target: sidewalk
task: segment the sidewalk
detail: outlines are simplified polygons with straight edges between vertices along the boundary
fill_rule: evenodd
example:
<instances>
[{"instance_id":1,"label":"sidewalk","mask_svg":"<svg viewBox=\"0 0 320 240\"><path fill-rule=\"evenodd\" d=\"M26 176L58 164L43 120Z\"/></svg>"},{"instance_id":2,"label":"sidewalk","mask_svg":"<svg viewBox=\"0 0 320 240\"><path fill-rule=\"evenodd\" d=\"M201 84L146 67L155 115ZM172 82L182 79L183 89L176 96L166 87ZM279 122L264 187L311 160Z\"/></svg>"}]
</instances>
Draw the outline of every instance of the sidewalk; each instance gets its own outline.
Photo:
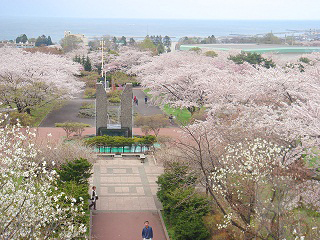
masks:
<instances>
[{"instance_id":1,"label":"sidewalk","mask_svg":"<svg viewBox=\"0 0 320 240\"><path fill-rule=\"evenodd\" d=\"M144 99L146 95L140 88L133 88L133 96L136 96L138 100L138 104L137 106L134 102L133 104L134 112L144 116L150 116L158 114L163 114L162 110L157 106L152 105L151 102L147 101L149 102L146 104ZM149 98L148 99L149 101Z\"/></svg>"},{"instance_id":2,"label":"sidewalk","mask_svg":"<svg viewBox=\"0 0 320 240\"><path fill-rule=\"evenodd\" d=\"M141 239L141 232L144 225L144 221L148 220L153 229L155 240L166 240L165 234L158 213L158 209L162 209L161 204L156 197L157 187L156 181L158 176L163 173L163 168L155 164L152 156L148 156L145 163L141 163L137 158L117 158L109 159L100 157L94 165L94 174L90 184L96 186L99 199L97 202L97 211L93 211L92 226L92 239L129 240L136 240Z\"/></svg>"}]
</instances>

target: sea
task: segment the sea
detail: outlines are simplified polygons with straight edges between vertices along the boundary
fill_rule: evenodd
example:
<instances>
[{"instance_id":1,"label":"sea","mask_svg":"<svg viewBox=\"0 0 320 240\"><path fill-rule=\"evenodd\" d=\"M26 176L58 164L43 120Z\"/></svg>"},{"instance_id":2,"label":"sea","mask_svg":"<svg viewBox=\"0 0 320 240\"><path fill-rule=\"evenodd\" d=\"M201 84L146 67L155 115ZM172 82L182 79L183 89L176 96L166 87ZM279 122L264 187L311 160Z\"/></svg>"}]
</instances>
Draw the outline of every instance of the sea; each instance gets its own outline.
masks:
<instances>
[{"instance_id":1,"label":"sea","mask_svg":"<svg viewBox=\"0 0 320 240\"><path fill-rule=\"evenodd\" d=\"M13 40L21 34L26 34L28 38L37 37L43 34L52 38L53 42L57 42L64 37L64 31L70 31L75 34L84 34L90 39L98 38L105 35L115 36L119 37L123 36L130 37L144 37L147 35L159 35L163 36L167 35L171 37L173 41L178 41L180 37L189 36L205 37L213 35L217 37L222 36L249 35L259 34L263 35L271 32L275 34L285 35L299 34L308 31L320 30L320 20L211 20L177 19L119 19L97 18L68 18L46 17L8 17L0 16L0 40Z\"/></svg>"}]
</instances>

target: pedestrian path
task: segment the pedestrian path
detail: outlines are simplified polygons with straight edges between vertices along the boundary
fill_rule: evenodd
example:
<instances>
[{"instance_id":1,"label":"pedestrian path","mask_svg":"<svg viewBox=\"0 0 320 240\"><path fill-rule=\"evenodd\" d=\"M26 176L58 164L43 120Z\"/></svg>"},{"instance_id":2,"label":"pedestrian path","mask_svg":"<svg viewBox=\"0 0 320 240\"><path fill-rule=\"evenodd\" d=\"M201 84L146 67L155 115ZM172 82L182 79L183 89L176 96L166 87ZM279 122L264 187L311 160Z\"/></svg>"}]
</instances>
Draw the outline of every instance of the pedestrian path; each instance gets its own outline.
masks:
<instances>
[{"instance_id":1,"label":"pedestrian path","mask_svg":"<svg viewBox=\"0 0 320 240\"><path fill-rule=\"evenodd\" d=\"M92 235L93 239L117 239L121 240L134 239L141 239L141 232L145 220L149 221L154 230L154 239L165 240L165 235L158 212L162 207L156 196L157 188L156 180L159 175L163 173L163 167L157 166L152 156L148 156L145 163L141 163L139 159L133 158L118 158L108 159L100 157L94 165L94 173L91 184L96 186L99 199L97 202L97 211L93 211L92 225Z\"/></svg>"},{"instance_id":2,"label":"pedestrian path","mask_svg":"<svg viewBox=\"0 0 320 240\"><path fill-rule=\"evenodd\" d=\"M97 186L97 192L99 196L99 200L96 207L100 210L156 210L162 207L156 197L157 187L156 181L158 176L163 173L163 168L155 165L153 158L149 156L147 161L145 163L141 163L139 159L134 158L130 159L130 158L99 159L94 165L94 172L93 185Z\"/></svg>"},{"instance_id":3,"label":"pedestrian path","mask_svg":"<svg viewBox=\"0 0 320 240\"><path fill-rule=\"evenodd\" d=\"M147 104L145 104L145 100L144 99L146 95L141 88L133 88L133 96L136 96L138 100L138 104L137 106L134 102L134 112L144 116L149 116L159 114L163 114L162 110L157 106L155 106L148 100Z\"/></svg>"}]
</instances>

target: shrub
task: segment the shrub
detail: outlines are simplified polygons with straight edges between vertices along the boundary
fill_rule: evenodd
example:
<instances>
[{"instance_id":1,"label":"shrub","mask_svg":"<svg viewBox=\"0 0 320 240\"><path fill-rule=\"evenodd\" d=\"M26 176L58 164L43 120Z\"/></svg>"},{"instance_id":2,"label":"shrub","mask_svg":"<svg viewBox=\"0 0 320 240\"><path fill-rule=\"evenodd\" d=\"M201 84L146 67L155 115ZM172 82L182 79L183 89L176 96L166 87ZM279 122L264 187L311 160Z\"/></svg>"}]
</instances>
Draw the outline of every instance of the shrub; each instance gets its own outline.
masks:
<instances>
[{"instance_id":1,"label":"shrub","mask_svg":"<svg viewBox=\"0 0 320 240\"><path fill-rule=\"evenodd\" d=\"M159 176L157 183L159 188L157 195L163 205L164 213L170 224L174 232L175 239L180 240L200 240L205 239L209 236L209 232L205 226L202 218L210 211L209 200L205 197L196 192L194 186L196 179L194 175L189 169L188 167L179 163L171 163L165 167L165 173Z\"/></svg>"},{"instance_id":2,"label":"shrub","mask_svg":"<svg viewBox=\"0 0 320 240\"><path fill-rule=\"evenodd\" d=\"M20 125L23 126L29 126L31 125L33 120L31 116L30 115L26 113L12 112L10 114L10 125L15 125L19 122Z\"/></svg>"},{"instance_id":3,"label":"shrub","mask_svg":"<svg viewBox=\"0 0 320 240\"><path fill-rule=\"evenodd\" d=\"M116 97L120 98L122 93L122 90L113 90L115 91L110 91L107 93L107 97L110 98L116 98Z\"/></svg>"},{"instance_id":4,"label":"shrub","mask_svg":"<svg viewBox=\"0 0 320 240\"><path fill-rule=\"evenodd\" d=\"M81 109L94 109L95 108L95 104L93 103L83 102L80 108Z\"/></svg>"},{"instance_id":5,"label":"shrub","mask_svg":"<svg viewBox=\"0 0 320 240\"><path fill-rule=\"evenodd\" d=\"M140 86L142 84L139 82L132 82L133 87Z\"/></svg>"},{"instance_id":6,"label":"shrub","mask_svg":"<svg viewBox=\"0 0 320 240\"><path fill-rule=\"evenodd\" d=\"M165 195L167 191L172 191L177 188L181 186L189 186L194 184L196 180L196 177L192 174L188 173L188 167L179 163L174 162L172 163L166 163L165 168L165 173L159 176L157 182L159 189L157 193L157 196L161 202L165 201L166 195Z\"/></svg>"},{"instance_id":7,"label":"shrub","mask_svg":"<svg viewBox=\"0 0 320 240\"><path fill-rule=\"evenodd\" d=\"M151 130L154 132L155 136L158 136L160 129L165 127L169 125L169 121L168 121L167 117L162 114L156 114L158 115L148 116L142 116L140 115L135 118L135 121L136 125L141 127L142 132L145 132L143 133L148 134L150 131Z\"/></svg>"},{"instance_id":8,"label":"shrub","mask_svg":"<svg viewBox=\"0 0 320 240\"><path fill-rule=\"evenodd\" d=\"M97 81L99 80L100 76L97 72L86 72L86 75L81 79L86 83L86 87L89 88L95 88L96 86Z\"/></svg>"},{"instance_id":9,"label":"shrub","mask_svg":"<svg viewBox=\"0 0 320 240\"><path fill-rule=\"evenodd\" d=\"M194 51L192 52L200 53L202 51L201 48L197 47L192 47L194 48L189 49L189 51Z\"/></svg>"},{"instance_id":10,"label":"shrub","mask_svg":"<svg viewBox=\"0 0 320 240\"><path fill-rule=\"evenodd\" d=\"M57 123L56 122L55 127L61 127L66 131L67 137L68 138L70 137L71 133L75 133L79 136L81 136L83 131L85 127L90 127L90 125L88 124L77 122L66 122L64 123Z\"/></svg>"},{"instance_id":11,"label":"shrub","mask_svg":"<svg viewBox=\"0 0 320 240\"><path fill-rule=\"evenodd\" d=\"M90 197L88 193L89 191L89 179L92 175L91 171L93 166L93 164L88 161L89 160L82 158L72 160L60 165L60 167L56 170L59 176L57 183L57 189L56 191L65 193L75 199L77 201L73 202L70 197L69 203L77 205L82 204L83 210L88 209L88 201L87 201ZM89 219L88 215L83 215L77 217L76 221L89 226ZM65 199L61 199L56 203L60 205L65 204Z\"/></svg>"},{"instance_id":12,"label":"shrub","mask_svg":"<svg viewBox=\"0 0 320 240\"><path fill-rule=\"evenodd\" d=\"M86 88L84 93L86 98L95 98L96 96L96 89L94 88Z\"/></svg>"},{"instance_id":13,"label":"shrub","mask_svg":"<svg viewBox=\"0 0 320 240\"><path fill-rule=\"evenodd\" d=\"M245 62L246 62L254 66L260 66L264 67L268 69L271 68L273 68L277 65L271 60L273 59L267 59L262 57L261 54L258 53L242 52L239 54L234 56L230 56L229 59L230 60L237 64L242 64Z\"/></svg>"},{"instance_id":14,"label":"shrub","mask_svg":"<svg viewBox=\"0 0 320 240\"><path fill-rule=\"evenodd\" d=\"M93 164L88 161L88 160L83 158L79 158L72 161L69 161L64 164L60 165L60 169L57 169L60 179L60 181L64 182L73 181L78 184L88 184L88 180L91 176L92 175L91 171Z\"/></svg>"},{"instance_id":15,"label":"shrub","mask_svg":"<svg viewBox=\"0 0 320 240\"><path fill-rule=\"evenodd\" d=\"M214 58L215 57L219 56L218 55L215 51L208 51L204 53L205 56Z\"/></svg>"},{"instance_id":16,"label":"shrub","mask_svg":"<svg viewBox=\"0 0 320 240\"><path fill-rule=\"evenodd\" d=\"M120 103L120 101L121 101L119 97L113 97L109 99L109 102L114 103Z\"/></svg>"},{"instance_id":17,"label":"shrub","mask_svg":"<svg viewBox=\"0 0 320 240\"><path fill-rule=\"evenodd\" d=\"M78 113L78 117L83 118L94 118L96 114L95 109L93 108L88 108L86 109L80 109Z\"/></svg>"}]
</instances>

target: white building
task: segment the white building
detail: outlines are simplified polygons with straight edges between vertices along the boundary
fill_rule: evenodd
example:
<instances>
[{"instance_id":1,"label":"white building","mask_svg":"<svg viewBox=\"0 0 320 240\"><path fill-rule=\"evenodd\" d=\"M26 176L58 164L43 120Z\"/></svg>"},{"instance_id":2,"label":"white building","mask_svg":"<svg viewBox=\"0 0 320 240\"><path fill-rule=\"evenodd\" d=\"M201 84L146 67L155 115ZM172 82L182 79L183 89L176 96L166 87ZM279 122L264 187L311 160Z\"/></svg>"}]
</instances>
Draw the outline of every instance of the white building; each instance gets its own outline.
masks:
<instances>
[{"instance_id":1,"label":"white building","mask_svg":"<svg viewBox=\"0 0 320 240\"><path fill-rule=\"evenodd\" d=\"M70 36L74 36L81 39L85 45L86 46L88 45L88 41L89 42L87 37L83 34L72 34L71 31L65 31L64 33L64 37Z\"/></svg>"}]
</instances>

